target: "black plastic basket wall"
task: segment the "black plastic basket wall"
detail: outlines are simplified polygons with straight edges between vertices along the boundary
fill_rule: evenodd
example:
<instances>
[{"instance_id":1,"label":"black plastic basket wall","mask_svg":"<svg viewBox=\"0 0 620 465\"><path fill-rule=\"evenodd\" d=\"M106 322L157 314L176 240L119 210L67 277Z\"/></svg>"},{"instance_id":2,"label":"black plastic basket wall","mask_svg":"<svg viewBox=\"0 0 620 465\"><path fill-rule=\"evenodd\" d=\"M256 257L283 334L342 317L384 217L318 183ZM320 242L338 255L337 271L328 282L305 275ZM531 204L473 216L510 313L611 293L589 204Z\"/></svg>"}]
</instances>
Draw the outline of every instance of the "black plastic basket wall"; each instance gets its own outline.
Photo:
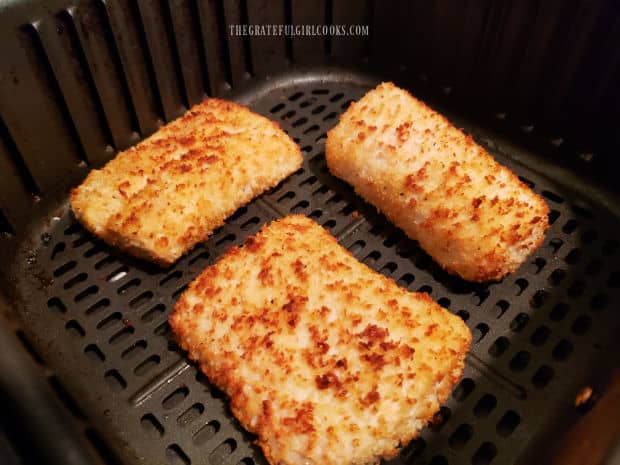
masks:
<instances>
[{"instance_id":1,"label":"black plastic basket wall","mask_svg":"<svg viewBox=\"0 0 620 465\"><path fill-rule=\"evenodd\" d=\"M290 212L303 213L321 223L361 260L411 290L424 291L466 321L475 336L463 379L421 438L404 447L395 464L510 464L533 459L540 445L579 416L572 403L580 387L598 384L614 363L613 342L620 321L613 309L620 296L620 224L616 198L601 190L618 136L612 125L618 118L620 15L611 2L300 1L147 1L56 1L8 1L0 4L0 40L3 50L0 72L0 252L7 265L2 276L26 338L54 374L53 382L90 440L108 463L247 464L265 460L228 411L226 399L187 360L171 339L166 317L188 282L229 247L255 232L266 222ZM324 156L324 135L348 105L382 78L396 81L442 110L544 197L551 208L551 228L541 249L517 272L500 283L476 286L444 273L417 245L327 172ZM279 122L301 147L305 159L300 171L238 212L206 242L166 272L115 252L81 228L67 209L67 193L86 173L179 115L206 96L230 97ZM229 25L244 24L368 24L369 37L247 37L230 35Z\"/></svg>"}]
</instances>

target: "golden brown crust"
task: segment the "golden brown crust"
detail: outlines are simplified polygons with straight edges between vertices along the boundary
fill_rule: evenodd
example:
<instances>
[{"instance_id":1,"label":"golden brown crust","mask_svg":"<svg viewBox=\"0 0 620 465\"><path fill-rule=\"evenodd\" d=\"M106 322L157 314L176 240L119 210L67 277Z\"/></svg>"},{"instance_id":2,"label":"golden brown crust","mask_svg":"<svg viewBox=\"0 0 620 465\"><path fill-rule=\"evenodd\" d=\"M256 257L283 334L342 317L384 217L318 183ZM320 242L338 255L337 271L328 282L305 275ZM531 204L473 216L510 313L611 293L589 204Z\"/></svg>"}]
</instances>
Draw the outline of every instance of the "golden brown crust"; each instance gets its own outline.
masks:
<instances>
[{"instance_id":1,"label":"golden brown crust","mask_svg":"<svg viewBox=\"0 0 620 465\"><path fill-rule=\"evenodd\" d=\"M359 194L379 209L411 238L419 241L423 248L445 269L472 281L497 280L516 269L542 242L548 225L548 207L542 198L534 193L508 169L499 164L482 148L443 117L405 91L389 83L383 83L350 106L338 123L328 134L326 145L327 164L332 173L352 184Z\"/></svg>"},{"instance_id":2,"label":"golden brown crust","mask_svg":"<svg viewBox=\"0 0 620 465\"><path fill-rule=\"evenodd\" d=\"M358 261L325 230L305 216L291 215L268 225L241 247L234 247L198 277L180 298L169 321L179 343L199 365L208 378L230 396L232 411L244 427L258 435L258 441L271 465L366 465L397 454L397 446L416 436L446 399L461 375L472 335L462 321L438 305L426 293L411 293Z\"/></svg>"},{"instance_id":3,"label":"golden brown crust","mask_svg":"<svg viewBox=\"0 0 620 465\"><path fill-rule=\"evenodd\" d=\"M299 148L275 123L238 104L218 99L207 99L191 109L182 117L161 128L157 132L134 147L120 153L100 170L93 170L82 184L71 192L71 206L77 218L88 229L109 243L134 255L165 266L174 262L197 243L204 240L237 209L259 194L272 187L301 166L302 158Z\"/></svg>"}]
</instances>

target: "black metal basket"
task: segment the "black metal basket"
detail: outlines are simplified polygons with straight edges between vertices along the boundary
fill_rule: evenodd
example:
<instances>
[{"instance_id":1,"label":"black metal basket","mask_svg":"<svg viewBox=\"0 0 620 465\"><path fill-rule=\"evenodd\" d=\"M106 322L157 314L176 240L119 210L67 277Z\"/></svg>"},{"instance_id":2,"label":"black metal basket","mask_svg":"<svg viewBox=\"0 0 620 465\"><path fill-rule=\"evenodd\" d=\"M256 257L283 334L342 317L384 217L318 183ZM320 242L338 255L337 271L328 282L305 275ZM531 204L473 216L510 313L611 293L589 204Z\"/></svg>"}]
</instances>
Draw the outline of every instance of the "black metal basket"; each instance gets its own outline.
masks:
<instances>
[{"instance_id":1,"label":"black metal basket","mask_svg":"<svg viewBox=\"0 0 620 465\"><path fill-rule=\"evenodd\" d=\"M3 303L13 323L7 324L36 360L36 368L5 339L0 361L2 400L14 404L4 422L22 433L9 436L45 445L48 463L82 463L89 459L105 463L252 465L265 459L228 411L226 399L191 365L171 340L166 318L186 284L231 245L238 244L268 221L294 211L316 219L363 262L412 290L422 290L465 320L475 336L463 379L432 424L393 461L405 464L506 464L535 462L539 451L580 416L573 404L580 387L601 386L617 362L617 302L620 297L620 212L618 195L613 193L613 154L618 145L618 97L620 15L611 2L479 2L195 0L55 0L51 1L17 0L0 3L0 177L0 214ZM472 284L446 274L419 247L327 171L324 156L325 133L349 104L382 79L395 81L443 112L548 201L552 226L542 247L515 273L497 284ZM166 271L111 250L78 225L68 209L67 194L87 173L209 95L236 100L275 120L298 142L304 155L303 168L275 188L236 212L219 231ZM231 24L298 24L369 25L370 36L263 37L231 35ZM48 412L50 385L76 421L66 429L62 411ZM78 460L64 452L85 446ZM38 387L32 393L15 381Z\"/></svg>"}]
</instances>

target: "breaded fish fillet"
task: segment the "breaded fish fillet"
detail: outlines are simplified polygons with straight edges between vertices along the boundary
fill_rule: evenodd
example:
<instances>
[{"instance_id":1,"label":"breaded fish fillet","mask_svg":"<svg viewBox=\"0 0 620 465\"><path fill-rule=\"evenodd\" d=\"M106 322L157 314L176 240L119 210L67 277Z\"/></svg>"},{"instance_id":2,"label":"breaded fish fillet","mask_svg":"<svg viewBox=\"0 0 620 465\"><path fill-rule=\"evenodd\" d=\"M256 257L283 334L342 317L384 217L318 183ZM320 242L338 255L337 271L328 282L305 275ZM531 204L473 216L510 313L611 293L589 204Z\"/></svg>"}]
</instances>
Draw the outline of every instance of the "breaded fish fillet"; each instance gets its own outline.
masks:
<instances>
[{"instance_id":1,"label":"breaded fish fillet","mask_svg":"<svg viewBox=\"0 0 620 465\"><path fill-rule=\"evenodd\" d=\"M257 235L248 239L242 248L233 247L215 264L207 268L181 296L169 321L180 344L212 382L229 394L233 413L249 431L255 432L266 457L272 465L357 465L372 464L398 453L398 446L416 437L446 399L461 375L471 338L469 330L461 320L438 305L425 293L411 293L358 261L318 224L303 216L291 215L265 226Z\"/></svg>"},{"instance_id":2,"label":"breaded fish fillet","mask_svg":"<svg viewBox=\"0 0 620 465\"><path fill-rule=\"evenodd\" d=\"M443 117L409 94L390 83L383 83L350 106L338 123L328 134L326 142L326 161L331 172L354 186L356 192L379 209L411 238L417 241L445 269L471 281L498 280L517 269L542 242L548 225L548 207L542 198L535 194L508 169L499 164L482 148Z\"/></svg>"},{"instance_id":3,"label":"breaded fish fillet","mask_svg":"<svg viewBox=\"0 0 620 465\"><path fill-rule=\"evenodd\" d=\"M107 242L136 256L150 260L164 266L172 263L199 242L203 241L233 213L256 196L274 186L302 166L302 157L299 148L277 124L236 103L215 99L207 99L191 109L182 117L168 124L134 147L120 153L100 170L93 170L82 184L71 192L71 206L78 220L89 230Z\"/></svg>"}]
</instances>

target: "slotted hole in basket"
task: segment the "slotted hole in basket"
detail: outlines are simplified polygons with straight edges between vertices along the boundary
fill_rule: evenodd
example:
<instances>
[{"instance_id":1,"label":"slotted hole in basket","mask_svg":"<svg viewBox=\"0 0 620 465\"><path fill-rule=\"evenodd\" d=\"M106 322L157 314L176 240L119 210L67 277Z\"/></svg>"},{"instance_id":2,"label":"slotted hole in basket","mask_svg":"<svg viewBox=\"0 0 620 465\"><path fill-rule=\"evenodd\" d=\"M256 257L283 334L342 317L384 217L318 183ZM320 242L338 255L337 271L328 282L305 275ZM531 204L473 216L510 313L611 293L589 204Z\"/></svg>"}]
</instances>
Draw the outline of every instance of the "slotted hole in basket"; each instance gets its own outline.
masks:
<instances>
[{"instance_id":1,"label":"slotted hole in basket","mask_svg":"<svg viewBox=\"0 0 620 465\"><path fill-rule=\"evenodd\" d=\"M326 107L324 106L326 105L319 105L313 109L311 113L313 115L315 115L320 113L324 111Z\"/></svg>"},{"instance_id":2,"label":"slotted hole in basket","mask_svg":"<svg viewBox=\"0 0 620 465\"><path fill-rule=\"evenodd\" d=\"M66 313L67 309L63 302L62 302L60 298L56 297L51 297L47 302L48 309L53 312L62 314Z\"/></svg>"},{"instance_id":3,"label":"slotted hole in basket","mask_svg":"<svg viewBox=\"0 0 620 465\"><path fill-rule=\"evenodd\" d=\"M418 290L418 292L432 294L433 290L433 289L431 286L427 285L422 285Z\"/></svg>"},{"instance_id":4,"label":"slotted hole in basket","mask_svg":"<svg viewBox=\"0 0 620 465\"><path fill-rule=\"evenodd\" d=\"M117 289L117 294L122 295L124 294L130 289L137 287L141 284L141 280L137 278L134 278Z\"/></svg>"},{"instance_id":5,"label":"slotted hole in basket","mask_svg":"<svg viewBox=\"0 0 620 465\"><path fill-rule=\"evenodd\" d=\"M116 369L112 369L105 372L104 378L105 382L112 391L117 392L124 390L127 386L125 379L121 375Z\"/></svg>"},{"instance_id":6,"label":"slotted hole in basket","mask_svg":"<svg viewBox=\"0 0 620 465\"><path fill-rule=\"evenodd\" d=\"M293 191L289 191L277 199L277 203L281 203L292 199L296 196L294 192Z\"/></svg>"},{"instance_id":7,"label":"slotted hole in basket","mask_svg":"<svg viewBox=\"0 0 620 465\"><path fill-rule=\"evenodd\" d=\"M95 243L92 247L86 250L83 254L84 258L89 258L94 256L104 251L104 246L99 243Z\"/></svg>"},{"instance_id":8,"label":"slotted hole in basket","mask_svg":"<svg viewBox=\"0 0 620 465\"><path fill-rule=\"evenodd\" d=\"M210 255L208 251L202 251L202 252L195 256L189 261L189 265L191 266L204 261L208 260L210 257ZM192 272L191 269L190 272Z\"/></svg>"},{"instance_id":9,"label":"slotted hole in basket","mask_svg":"<svg viewBox=\"0 0 620 465\"><path fill-rule=\"evenodd\" d=\"M562 203L564 202L564 198L557 194L547 190L542 190L542 195L548 199L551 200L556 203Z\"/></svg>"},{"instance_id":10,"label":"slotted hole in basket","mask_svg":"<svg viewBox=\"0 0 620 465\"><path fill-rule=\"evenodd\" d=\"M472 339L474 343L478 343L484 339L484 338L489 331L489 327L487 324L483 323L478 323L472 332Z\"/></svg>"},{"instance_id":11,"label":"slotted hole in basket","mask_svg":"<svg viewBox=\"0 0 620 465\"><path fill-rule=\"evenodd\" d=\"M329 112L324 118L323 116L323 120L324 122L335 119L338 117L338 113L336 112Z\"/></svg>"},{"instance_id":12,"label":"slotted hole in basket","mask_svg":"<svg viewBox=\"0 0 620 465\"><path fill-rule=\"evenodd\" d=\"M222 465L226 462L226 458L231 454L237 449L237 443L234 439L230 438L222 443L214 449L209 456L209 463L213 465Z\"/></svg>"},{"instance_id":13,"label":"slotted hole in basket","mask_svg":"<svg viewBox=\"0 0 620 465\"><path fill-rule=\"evenodd\" d=\"M535 183L532 181L522 176L518 176L519 179L529 187L532 189L535 187Z\"/></svg>"},{"instance_id":14,"label":"slotted hole in basket","mask_svg":"<svg viewBox=\"0 0 620 465\"><path fill-rule=\"evenodd\" d=\"M509 339L503 336L499 336L494 342L488 349L489 354L494 357L498 357L505 353L508 348L510 344Z\"/></svg>"},{"instance_id":15,"label":"slotted hole in basket","mask_svg":"<svg viewBox=\"0 0 620 465\"><path fill-rule=\"evenodd\" d=\"M495 396L489 393L487 393L479 399L475 406L473 410L475 416L479 418L483 418L488 416L495 408L497 404L497 400Z\"/></svg>"},{"instance_id":16,"label":"slotted hole in basket","mask_svg":"<svg viewBox=\"0 0 620 465\"><path fill-rule=\"evenodd\" d=\"M309 206L309 202L305 200L302 200L293 206L290 211L292 213L298 213L302 211L308 207Z\"/></svg>"},{"instance_id":17,"label":"slotted hole in basket","mask_svg":"<svg viewBox=\"0 0 620 465\"><path fill-rule=\"evenodd\" d=\"M387 276L391 276L397 269L398 267L396 263L392 262L388 262L382 267L380 271L383 275Z\"/></svg>"},{"instance_id":18,"label":"slotted hole in basket","mask_svg":"<svg viewBox=\"0 0 620 465\"><path fill-rule=\"evenodd\" d=\"M110 306L110 300L107 298L103 298L93 304L86 309L84 313L88 316L94 315L102 311Z\"/></svg>"},{"instance_id":19,"label":"slotted hole in basket","mask_svg":"<svg viewBox=\"0 0 620 465\"><path fill-rule=\"evenodd\" d=\"M97 325L96 328L101 331L104 331L117 324L122 320L122 314L119 312L114 312L114 313L101 320Z\"/></svg>"},{"instance_id":20,"label":"slotted hole in basket","mask_svg":"<svg viewBox=\"0 0 620 465\"><path fill-rule=\"evenodd\" d=\"M373 251L367 255L366 256L362 261L364 263L371 266L375 265L377 261L381 258L381 253L378 251Z\"/></svg>"},{"instance_id":21,"label":"slotted hole in basket","mask_svg":"<svg viewBox=\"0 0 620 465\"><path fill-rule=\"evenodd\" d=\"M87 345L84 349L84 354L86 355L87 359L93 362L97 363L101 363L105 361L105 356L96 344L92 343Z\"/></svg>"},{"instance_id":22,"label":"slotted hole in basket","mask_svg":"<svg viewBox=\"0 0 620 465\"><path fill-rule=\"evenodd\" d=\"M74 248L78 248L85 244L86 243L91 239L90 235L84 234L79 237L73 241L72 242L72 247Z\"/></svg>"},{"instance_id":23,"label":"slotted hole in basket","mask_svg":"<svg viewBox=\"0 0 620 465\"><path fill-rule=\"evenodd\" d=\"M177 417L177 424L182 427L186 427L200 417L203 413L205 409L204 404L196 402Z\"/></svg>"},{"instance_id":24,"label":"slotted hole in basket","mask_svg":"<svg viewBox=\"0 0 620 465\"><path fill-rule=\"evenodd\" d=\"M552 379L554 375L553 369L549 366L543 365L536 371L532 378L532 382L536 388L541 388L547 386Z\"/></svg>"},{"instance_id":25,"label":"slotted hole in basket","mask_svg":"<svg viewBox=\"0 0 620 465\"><path fill-rule=\"evenodd\" d=\"M162 407L167 410L173 409L182 403L186 399L189 394L189 389L185 386L181 386L175 390L165 398L162 402Z\"/></svg>"},{"instance_id":26,"label":"slotted hole in basket","mask_svg":"<svg viewBox=\"0 0 620 465\"><path fill-rule=\"evenodd\" d=\"M574 348L573 344L569 341L565 339L561 339L558 343L554 348L552 352L552 355L555 360L560 362L566 360L570 355L573 352Z\"/></svg>"},{"instance_id":27,"label":"slotted hole in basket","mask_svg":"<svg viewBox=\"0 0 620 465\"><path fill-rule=\"evenodd\" d=\"M365 241L361 240L359 240L355 242L349 247L349 251L354 255L355 255L361 251L366 245Z\"/></svg>"},{"instance_id":28,"label":"slotted hole in basket","mask_svg":"<svg viewBox=\"0 0 620 465\"><path fill-rule=\"evenodd\" d=\"M139 308L152 299L154 295L153 292L149 291L145 291L137 296L130 300L129 305L130 307L135 309Z\"/></svg>"},{"instance_id":29,"label":"slotted hole in basket","mask_svg":"<svg viewBox=\"0 0 620 465\"><path fill-rule=\"evenodd\" d=\"M187 454L186 454L178 444L170 444L166 449L165 454L169 464L174 465L190 465L191 461Z\"/></svg>"},{"instance_id":30,"label":"slotted hole in basket","mask_svg":"<svg viewBox=\"0 0 620 465\"><path fill-rule=\"evenodd\" d=\"M198 430L192 437L193 442L198 446L207 443L210 439L214 437L220 429L220 424L217 420L213 420L208 423Z\"/></svg>"},{"instance_id":31,"label":"slotted hole in basket","mask_svg":"<svg viewBox=\"0 0 620 465\"><path fill-rule=\"evenodd\" d=\"M426 448L426 443L424 439L419 437L408 443L401 451L400 455L405 462L408 463L413 460L422 455L422 454Z\"/></svg>"},{"instance_id":32,"label":"slotted hole in basket","mask_svg":"<svg viewBox=\"0 0 620 465\"><path fill-rule=\"evenodd\" d=\"M558 250L562 247L563 243L562 239L558 238L554 238L549 241L549 245L551 248L553 253L557 253Z\"/></svg>"},{"instance_id":33,"label":"slotted hole in basket","mask_svg":"<svg viewBox=\"0 0 620 465\"><path fill-rule=\"evenodd\" d=\"M441 306L445 308L450 308L451 302L451 300L450 299L446 297L441 297L443 298L438 299L437 303Z\"/></svg>"},{"instance_id":34,"label":"slotted hole in basket","mask_svg":"<svg viewBox=\"0 0 620 465\"><path fill-rule=\"evenodd\" d=\"M65 326L67 333L71 336L75 338L83 338L85 335L85 331L82 327L77 321L72 319L67 322Z\"/></svg>"},{"instance_id":35,"label":"slotted hole in basket","mask_svg":"<svg viewBox=\"0 0 620 465\"><path fill-rule=\"evenodd\" d=\"M159 355L154 354L150 356L135 367L134 372L137 376L142 376L146 374L154 368L159 365L161 359Z\"/></svg>"},{"instance_id":36,"label":"slotted hole in basket","mask_svg":"<svg viewBox=\"0 0 620 465\"><path fill-rule=\"evenodd\" d=\"M565 260L567 264L573 265L579 262L580 259L582 255L582 251L578 248L574 248L566 255Z\"/></svg>"},{"instance_id":37,"label":"slotted hole in basket","mask_svg":"<svg viewBox=\"0 0 620 465\"><path fill-rule=\"evenodd\" d=\"M532 263L532 264L534 268L533 273L536 274L540 273L547 263L545 259L541 257L537 257Z\"/></svg>"},{"instance_id":38,"label":"slotted hole in basket","mask_svg":"<svg viewBox=\"0 0 620 465\"><path fill-rule=\"evenodd\" d=\"M517 427L521 423L521 418L516 412L512 410L507 410L497 424L496 429L497 433L501 436L506 437L512 434Z\"/></svg>"},{"instance_id":39,"label":"slotted hole in basket","mask_svg":"<svg viewBox=\"0 0 620 465\"><path fill-rule=\"evenodd\" d=\"M526 368L530 361L531 357L530 353L522 350L516 353L511 360L509 365L511 370L517 372L522 371Z\"/></svg>"},{"instance_id":40,"label":"slotted hole in basket","mask_svg":"<svg viewBox=\"0 0 620 465\"><path fill-rule=\"evenodd\" d=\"M126 276L129 270L127 266L122 266L109 273L105 278L107 282L111 282L112 283L120 280Z\"/></svg>"},{"instance_id":41,"label":"slotted hole in basket","mask_svg":"<svg viewBox=\"0 0 620 465\"><path fill-rule=\"evenodd\" d=\"M215 246L220 246L224 244L228 244L234 242L236 239L236 235L231 233L229 233L222 238L216 241Z\"/></svg>"},{"instance_id":42,"label":"slotted hole in basket","mask_svg":"<svg viewBox=\"0 0 620 465\"><path fill-rule=\"evenodd\" d=\"M90 297L96 295L99 291L99 289L97 285L92 285L87 288L79 293L74 297L74 302L78 303Z\"/></svg>"},{"instance_id":43,"label":"slotted hole in basket","mask_svg":"<svg viewBox=\"0 0 620 465\"><path fill-rule=\"evenodd\" d=\"M451 410L447 407L441 406L439 410L434 414L432 419L430 425L431 430L435 432L439 432L449 420L451 416Z\"/></svg>"},{"instance_id":44,"label":"slotted hole in basket","mask_svg":"<svg viewBox=\"0 0 620 465\"><path fill-rule=\"evenodd\" d=\"M82 272L65 282L63 286L64 289L67 290L82 282L86 281L88 279L88 275L86 273Z\"/></svg>"},{"instance_id":45,"label":"slotted hole in basket","mask_svg":"<svg viewBox=\"0 0 620 465\"><path fill-rule=\"evenodd\" d=\"M108 341L110 345L117 345L122 343L126 341L129 337L135 333L135 328L127 323L123 320L124 327L115 333L110 337Z\"/></svg>"},{"instance_id":46,"label":"slotted hole in basket","mask_svg":"<svg viewBox=\"0 0 620 465\"><path fill-rule=\"evenodd\" d=\"M547 281L552 286L556 286L560 284L562 282L566 275L566 271L562 269L558 268L557 268L550 274Z\"/></svg>"},{"instance_id":47,"label":"slotted hole in basket","mask_svg":"<svg viewBox=\"0 0 620 465\"><path fill-rule=\"evenodd\" d=\"M539 326L532 334L530 338L530 342L535 346L540 346L544 344L548 339L551 333L551 331L548 327L544 326Z\"/></svg>"},{"instance_id":48,"label":"slotted hole in basket","mask_svg":"<svg viewBox=\"0 0 620 465\"><path fill-rule=\"evenodd\" d=\"M113 256L109 255L102 259L97 262L96 262L94 266L96 270L99 270L105 268L116 261L116 260Z\"/></svg>"},{"instance_id":49,"label":"slotted hole in basket","mask_svg":"<svg viewBox=\"0 0 620 465\"><path fill-rule=\"evenodd\" d=\"M165 430L161 423L157 419L153 414L149 413L142 416L140 423L143 430L146 434L152 438L158 438L163 436Z\"/></svg>"},{"instance_id":50,"label":"slotted hole in basket","mask_svg":"<svg viewBox=\"0 0 620 465\"><path fill-rule=\"evenodd\" d=\"M291 118L297 113L293 110L289 110L288 112L284 114L281 118L282 120L286 120Z\"/></svg>"},{"instance_id":51,"label":"slotted hole in basket","mask_svg":"<svg viewBox=\"0 0 620 465\"><path fill-rule=\"evenodd\" d=\"M342 93L337 93L331 97L329 98L330 102L334 103L340 100L344 97L344 94Z\"/></svg>"},{"instance_id":52,"label":"slotted hole in basket","mask_svg":"<svg viewBox=\"0 0 620 465\"><path fill-rule=\"evenodd\" d=\"M256 225L260 223L260 218L256 216L255 216L245 221L241 226L241 230L246 231L251 229Z\"/></svg>"},{"instance_id":53,"label":"slotted hole in basket","mask_svg":"<svg viewBox=\"0 0 620 465\"><path fill-rule=\"evenodd\" d=\"M121 358L129 360L135 357L144 352L147 346L147 342L144 340L138 340L122 351Z\"/></svg>"},{"instance_id":54,"label":"slotted hole in basket","mask_svg":"<svg viewBox=\"0 0 620 465\"><path fill-rule=\"evenodd\" d=\"M576 230L579 225L579 223L574 219L570 219L562 226L562 231L567 234L571 234L572 233Z\"/></svg>"},{"instance_id":55,"label":"slotted hole in basket","mask_svg":"<svg viewBox=\"0 0 620 465\"><path fill-rule=\"evenodd\" d=\"M517 314L514 318L510 324L510 329L515 332L519 332L523 330L528 323L530 319L530 318L527 314L521 312L521 313Z\"/></svg>"},{"instance_id":56,"label":"slotted hole in basket","mask_svg":"<svg viewBox=\"0 0 620 465\"><path fill-rule=\"evenodd\" d=\"M280 103L274 106L270 109L270 113L276 113L285 108L285 104L284 103Z\"/></svg>"},{"instance_id":57,"label":"slotted hole in basket","mask_svg":"<svg viewBox=\"0 0 620 465\"><path fill-rule=\"evenodd\" d=\"M548 221L550 225L552 225L556 222L560 215L560 213L558 210L552 209L551 209L548 215Z\"/></svg>"},{"instance_id":58,"label":"slotted hole in basket","mask_svg":"<svg viewBox=\"0 0 620 465\"><path fill-rule=\"evenodd\" d=\"M293 121L292 127L298 127L303 125L307 123L309 118L303 117L298 119L294 122Z\"/></svg>"},{"instance_id":59,"label":"slotted hole in basket","mask_svg":"<svg viewBox=\"0 0 620 465\"><path fill-rule=\"evenodd\" d=\"M474 432L473 427L468 424L461 424L451 435L449 439L449 444L451 448L456 449L462 449L472 437Z\"/></svg>"},{"instance_id":60,"label":"slotted hole in basket","mask_svg":"<svg viewBox=\"0 0 620 465\"><path fill-rule=\"evenodd\" d=\"M494 308L496 320L500 318L505 314L508 309L510 305L506 300L501 299L496 303Z\"/></svg>"},{"instance_id":61,"label":"slotted hole in basket","mask_svg":"<svg viewBox=\"0 0 620 465\"><path fill-rule=\"evenodd\" d=\"M472 393L475 388L475 382L470 378L465 378L461 380L461 381L453 391L452 395L454 399L458 401L458 402L462 402Z\"/></svg>"},{"instance_id":62,"label":"slotted hole in basket","mask_svg":"<svg viewBox=\"0 0 620 465\"><path fill-rule=\"evenodd\" d=\"M465 322L469 319L470 315L469 312L463 309L461 310L460 310L455 314L458 316Z\"/></svg>"},{"instance_id":63,"label":"slotted hole in basket","mask_svg":"<svg viewBox=\"0 0 620 465\"><path fill-rule=\"evenodd\" d=\"M59 277L71 270L75 268L77 266L77 262L72 260L72 261L67 262L62 265L54 270L53 272L53 276L55 277Z\"/></svg>"},{"instance_id":64,"label":"slotted hole in basket","mask_svg":"<svg viewBox=\"0 0 620 465\"><path fill-rule=\"evenodd\" d=\"M497 454L497 447L491 442L486 441L482 443L482 444L473 455L471 463L473 465L487 465L491 463L491 462Z\"/></svg>"},{"instance_id":65,"label":"slotted hole in basket","mask_svg":"<svg viewBox=\"0 0 620 465\"><path fill-rule=\"evenodd\" d=\"M176 270L166 276L161 280L159 284L160 286L165 287L171 283L172 281L176 281L182 277L183 275L182 271L178 270Z\"/></svg>"},{"instance_id":66,"label":"slotted hole in basket","mask_svg":"<svg viewBox=\"0 0 620 465\"><path fill-rule=\"evenodd\" d=\"M533 308L541 308L549 298L551 294L548 292L544 290L539 290L535 292L530 300L530 306Z\"/></svg>"},{"instance_id":67,"label":"slotted hole in basket","mask_svg":"<svg viewBox=\"0 0 620 465\"><path fill-rule=\"evenodd\" d=\"M585 314L580 314L575 320L571 328L571 329L574 334L581 335L585 334L591 326L592 322L591 318Z\"/></svg>"},{"instance_id":68,"label":"slotted hole in basket","mask_svg":"<svg viewBox=\"0 0 620 465\"><path fill-rule=\"evenodd\" d=\"M525 278L520 278L515 281L516 288L517 286L516 296L520 296L527 288L529 284L529 283Z\"/></svg>"},{"instance_id":69,"label":"slotted hole in basket","mask_svg":"<svg viewBox=\"0 0 620 465\"><path fill-rule=\"evenodd\" d=\"M289 101L295 101L297 100L304 95L304 92L296 92L289 97Z\"/></svg>"},{"instance_id":70,"label":"slotted hole in basket","mask_svg":"<svg viewBox=\"0 0 620 465\"><path fill-rule=\"evenodd\" d=\"M61 253L65 251L67 245L63 242L58 242L54 247L52 251L51 258L51 260L55 260Z\"/></svg>"},{"instance_id":71,"label":"slotted hole in basket","mask_svg":"<svg viewBox=\"0 0 620 465\"><path fill-rule=\"evenodd\" d=\"M308 185L309 186L310 186L317 182L318 178L315 176L311 176L309 177L300 183L300 187Z\"/></svg>"},{"instance_id":72,"label":"slotted hole in basket","mask_svg":"<svg viewBox=\"0 0 620 465\"><path fill-rule=\"evenodd\" d=\"M406 288L407 287L411 284L412 284L415 278L413 274L409 273L405 273L407 274L402 275L397 282L398 285Z\"/></svg>"}]
</instances>

